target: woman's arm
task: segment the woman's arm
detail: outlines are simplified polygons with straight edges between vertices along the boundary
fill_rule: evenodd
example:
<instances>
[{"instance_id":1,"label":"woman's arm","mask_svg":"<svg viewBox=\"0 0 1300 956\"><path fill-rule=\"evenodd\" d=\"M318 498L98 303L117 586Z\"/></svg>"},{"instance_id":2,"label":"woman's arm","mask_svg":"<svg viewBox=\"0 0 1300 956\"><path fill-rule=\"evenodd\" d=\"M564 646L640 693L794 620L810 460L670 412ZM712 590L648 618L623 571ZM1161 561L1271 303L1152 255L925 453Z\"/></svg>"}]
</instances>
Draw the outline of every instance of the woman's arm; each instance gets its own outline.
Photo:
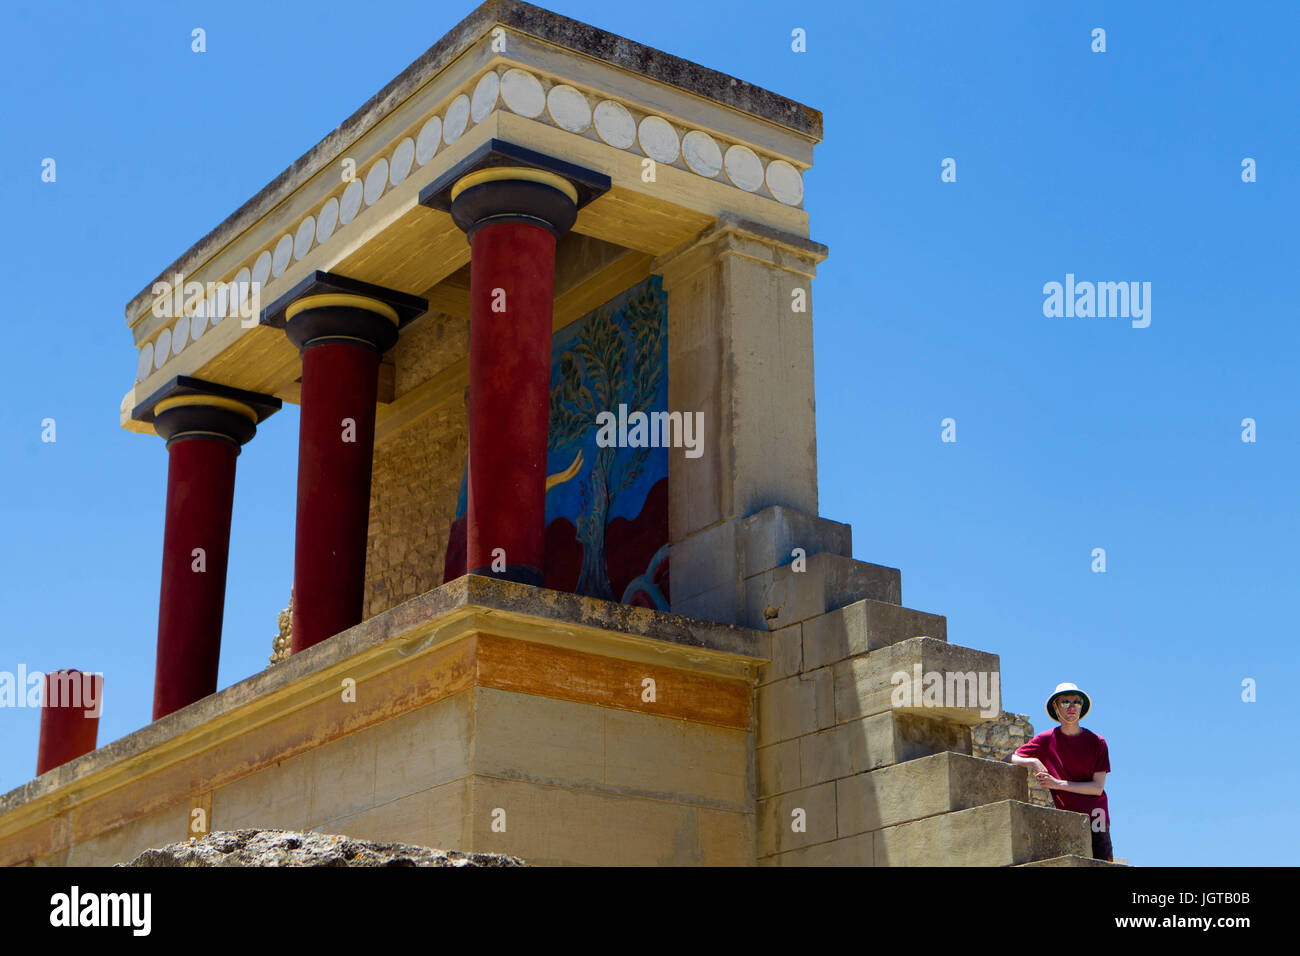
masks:
<instances>
[{"instance_id":1,"label":"woman's arm","mask_svg":"<svg viewBox=\"0 0 1300 956\"><path fill-rule=\"evenodd\" d=\"M1037 774L1041 785L1048 788L1087 795L1101 795L1104 790L1104 785L1107 773L1099 771L1094 774L1093 781L1075 782L1069 782L1057 779L1049 774Z\"/></svg>"}]
</instances>

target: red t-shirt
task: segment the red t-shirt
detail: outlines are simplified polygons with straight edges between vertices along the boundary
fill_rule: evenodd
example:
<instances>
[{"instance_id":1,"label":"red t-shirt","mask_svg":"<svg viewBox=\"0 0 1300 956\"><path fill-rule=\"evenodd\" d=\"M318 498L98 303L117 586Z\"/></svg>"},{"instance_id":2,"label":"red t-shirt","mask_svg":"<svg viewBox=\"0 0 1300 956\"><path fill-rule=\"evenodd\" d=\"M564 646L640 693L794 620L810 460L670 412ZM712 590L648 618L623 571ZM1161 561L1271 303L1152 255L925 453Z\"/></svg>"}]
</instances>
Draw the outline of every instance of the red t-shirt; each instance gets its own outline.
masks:
<instances>
[{"instance_id":1,"label":"red t-shirt","mask_svg":"<svg viewBox=\"0 0 1300 956\"><path fill-rule=\"evenodd\" d=\"M1041 732L1015 752L1018 756L1038 758L1052 775L1067 782L1091 782L1097 771L1110 772L1107 744L1103 738L1086 729L1073 736L1064 734L1059 726L1051 730ZM1091 822L1093 810L1099 807L1104 811L1107 831L1110 827L1107 796L1104 791L1096 796L1051 789L1051 794L1057 808L1088 814Z\"/></svg>"}]
</instances>

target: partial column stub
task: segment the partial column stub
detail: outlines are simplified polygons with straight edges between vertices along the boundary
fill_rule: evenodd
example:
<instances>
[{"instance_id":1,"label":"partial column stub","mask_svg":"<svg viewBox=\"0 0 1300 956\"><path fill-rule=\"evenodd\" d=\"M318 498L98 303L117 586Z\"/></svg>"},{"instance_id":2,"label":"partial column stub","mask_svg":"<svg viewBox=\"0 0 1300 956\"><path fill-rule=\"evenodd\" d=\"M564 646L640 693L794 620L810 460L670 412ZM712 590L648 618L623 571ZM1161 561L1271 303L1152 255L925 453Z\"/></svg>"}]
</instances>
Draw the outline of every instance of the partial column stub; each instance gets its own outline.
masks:
<instances>
[{"instance_id":1,"label":"partial column stub","mask_svg":"<svg viewBox=\"0 0 1300 956\"><path fill-rule=\"evenodd\" d=\"M155 721L216 691L237 455L241 446L253 438L258 425L281 407L279 399L178 375L133 411L134 419L150 423L166 442L169 458L153 716Z\"/></svg>"},{"instance_id":2,"label":"partial column stub","mask_svg":"<svg viewBox=\"0 0 1300 956\"><path fill-rule=\"evenodd\" d=\"M466 571L539 586L543 583L546 467L556 241L574 225L580 207L609 189L610 177L494 138L420 192L421 204L448 212L471 243L468 511Z\"/></svg>"}]
</instances>

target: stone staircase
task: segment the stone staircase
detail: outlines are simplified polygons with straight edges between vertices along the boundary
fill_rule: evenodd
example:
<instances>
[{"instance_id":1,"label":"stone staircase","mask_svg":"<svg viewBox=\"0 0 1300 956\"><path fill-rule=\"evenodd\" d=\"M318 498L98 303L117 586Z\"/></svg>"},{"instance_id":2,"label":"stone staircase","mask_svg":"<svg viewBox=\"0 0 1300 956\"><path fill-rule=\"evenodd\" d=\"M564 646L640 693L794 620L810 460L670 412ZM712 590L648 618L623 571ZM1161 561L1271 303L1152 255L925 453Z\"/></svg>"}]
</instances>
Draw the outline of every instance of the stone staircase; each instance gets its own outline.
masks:
<instances>
[{"instance_id":1,"label":"stone staircase","mask_svg":"<svg viewBox=\"0 0 1300 956\"><path fill-rule=\"evenodd\" d=\"M1092 859L1089 823L1084 815L1031 803L1026 768L972 755L971 727L1001 713L999 656L947 642L946 618L902 607L899 571L852 560L847 526L771 507L742 523L740 552L746 554L741 623L772 631L772 655L757 692L756 780L758 860L761 865L972 866L1112 866ZM904 682L894 675L912 677L911 689L930 688L917 699L892 699ZM784 563L755 572L753 555ZM806 549L806 563L790 561L794 547ZM941 674L942 685L924 682L928 674Z\"/></svg>"}]
</instances>

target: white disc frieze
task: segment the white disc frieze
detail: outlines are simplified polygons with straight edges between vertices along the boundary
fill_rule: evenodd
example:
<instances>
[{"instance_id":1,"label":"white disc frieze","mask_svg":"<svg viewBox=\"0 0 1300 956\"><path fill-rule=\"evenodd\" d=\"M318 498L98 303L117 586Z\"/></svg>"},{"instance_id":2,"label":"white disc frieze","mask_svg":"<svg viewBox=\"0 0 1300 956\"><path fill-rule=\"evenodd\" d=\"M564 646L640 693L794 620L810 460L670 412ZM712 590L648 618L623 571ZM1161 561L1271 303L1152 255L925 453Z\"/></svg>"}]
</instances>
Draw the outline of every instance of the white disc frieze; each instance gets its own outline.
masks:
<instances>
[{"instance_id":1,"label":"white disc frieze","mask_svg":"<svg viewBox=\"0 0 1300 956\"><path fill-rule=\"evenodd\" d=\"M284 273L290 263L294 245L293 236L286 234L279 239L274 249L271 272L273 277L277 277Z\"/></svg>"},{"instance_id":2,"label":"white disc frieze","mask_svg":"<svg viewBox=\"0 0 1300 956\"><path fill-rule=\"evenodd\" d=\"M501 79L500 87L501 97L507 107L517 114L529 118L539 116L546 107L546 97L540 82L534 75L523 70L515 68L507 71Z\"/></svg>"},{"instance_id":3,"label":"white disc frieze","mask_svg":"<svg viewBox=\"0 0 1300 956\"><path fill-rule=\"evenodd\" d=\"M705 132L698 130L693 130L685 134L682 141L682 153L687 166L694 172L707 178L714 178L721 172L723 164L722 152L716 141Z\"/></svg>"},{"instance_id":4,"label":"white disc frieze","mask_svg":"<svg viewBox=\"0 0 1300 956\"><path fill-rule=\"evenodd\" d=\"M448 108L443 123L443 141L449 145L453 144L464 132L469 119L470 111L470 99L466 94L461 94L454 99Z\"/></svg>"},{"instance_id":5,"label":"white disc frieze","mask_svg":"<svg viewBox=\"0 0 1300 956\"><path fill-rule=\"evenodd\" d=\"M773 197L785 204L794 206L799 204L803 197L803 185L800 173L794 166L783 160L775 160L768 164L766 175L766 183Z\"/></svg>"},{"instance_id":6,"label":"white disc frieze","mask_svg":"<svg viewBox=\"0 0 1300 956\"><path fill-rule=\"evenodd\" d=\"M726 151L724 159L724 168L730 181L739 188L751 192L757 190L763 183L764 174L761 161L755 153L746 146L735 144Z\"/></svg>"},{"instance_id":7,"label":"white disc frieze","mask_svg":"<svg viewBox=\"0 0 1300 956\"><path fill-rule=\"evenodd\" d=\"M161 333L155 341L154 364L156 370L160 370L166 363L170 356L171 340L171 328L164 328Z\"/></svg>"},{"instance_id":8,"label":"white disc frieze","mask_svg":"<svg viewBox=\"0 0 1300 956\"><path fill-rule=\"evenodd\" d=\"M597 133L604 142L617 148L627 149L635 142L637 130L636 124L630 112L619 103L606 99L596 106L593 115L594 125Z\"/></svg>"},{"instance_id":9,"label":"white disc frieze","mask_svg":"<svg viewBox=\"0 0 1300 956\"><path fill-rule=\"evenodd\" d=\"M332 234L337 224L339 213L339 200L331 197L322 207L317 218L316 231L316 244L324 243Z\"/></svg>"},{"instance_id":10,"label":"white disc frieze","mask_svg":"<svg viewBox=\"0 0 1300 956\"><path fill-rule=\"evenodd\" d=\"M479 123L491 113L496 105L501 86L500 76L494 71L489 71L479 80L474 89L471 104L471 117L474 123Z\"/></svg>"},{"instance_id":11,"label":"white disc frieze","mask_svg":"<svg viewBox=\"0 0 1300 956\"><path fill-rule=\"evenodd\" d=\"M176 321L173 329L172 340L172 354L178 356L189 343L190 323L190 319L183 316Z\"/></svg>"},{"instance_id":12,"label":"white disc frieze","mask_svg":"<svg viewBox=\"0 0 1300 956\"><path fill-rule=\"evenodd\" d=\"M268 280L271 271L272 261L272 254L265 249L256 259L251 271L252 282L260 288L264 286Z\"/></svg>"},{"instance_id":13,"label":"white disc frieze","mask_svg":"<svg viewBox=\"0 0 1300 956\"><path fill-rule=\"evenodd\" d=\"M152 341L141 348L138 364L137 375L137 382L143 382L153 370L154 348Z\"/></svg>"},{"instance_id":14,"label":"white disc frieze","mask_svg":"<svg viewBox=\"0 0 1300 956\"><path fill-rule=\"evenodd\" d=\"M671 125L661 117L651 115L644 117L638 127L638 140L643 152L657 163L669 164L675 162L680 155L678 135Z\"/></svg>"},{"instance_id":15,"label":"white disc frieze","mask_svg":"<svg viewBox=\"0 0 1300 956\"><path fill-rule=\"evenodd\" d=\"M361 206L364 188L361 180L355 178L346 187L340 201L339 221L345 225L350 223L356 216Z\"/></svg>"},{"instance_id":16,"label":"white disc frieze","mask_svg":"<svg viewBox=\"0 0 1300 956\"><path fill-rule=\"evenodd\" d=\"M299 226L296 233L294 243L294 258L297 262L303 259L311 249L314 240L316 229L316 222L314 217L308 216Z\"/></svg>"},{"instance_id":17,"label":"white disc frieze","mask_svg":"<svg viewBox=\"0 0 1300 956\"><path fill-rule=\"evenodd\" d=\"M387 158L381 158L372 166L365 177L364 198L366 206L371 206L382 196L388 181L389 168Z\"/></svg>"},{"instance_id":18,"label":"white disc frieze","mask_svg":"<svg viewBox=\"0 0 1300 956\"><path fill-rule=\"evenodd\" d=\"M390 163L389 174L389 183L395 187L405 180L411 169L415 153L415 145L413 140L408 137L403 139L394 150Z\"/></svg>"},{"instance_id":19,"label":"white disc frieze","mask_svg":"<svg viewBox=\"0 0 1300 956\"><path fill-rule=\"evenodd\" d=\"M585 96L573 86L561 84L553 87L547 95L547 109L550 117L557 126L570 132L583 133L591 126L592 118L591 108Z\"/></svg>"},{"instance_id":20,"label":"white disc frieze","mask_svg":"<svg viewBox=\"0 0 1300 956\"><path fill-rule=\"evenodd\" d=\"M442 121L440 117L434 116L423 126L418 135L416 143L416 161L422 166L428 163L436 153L441 142L442 134Z\"/></svg>"}]
</instances>

